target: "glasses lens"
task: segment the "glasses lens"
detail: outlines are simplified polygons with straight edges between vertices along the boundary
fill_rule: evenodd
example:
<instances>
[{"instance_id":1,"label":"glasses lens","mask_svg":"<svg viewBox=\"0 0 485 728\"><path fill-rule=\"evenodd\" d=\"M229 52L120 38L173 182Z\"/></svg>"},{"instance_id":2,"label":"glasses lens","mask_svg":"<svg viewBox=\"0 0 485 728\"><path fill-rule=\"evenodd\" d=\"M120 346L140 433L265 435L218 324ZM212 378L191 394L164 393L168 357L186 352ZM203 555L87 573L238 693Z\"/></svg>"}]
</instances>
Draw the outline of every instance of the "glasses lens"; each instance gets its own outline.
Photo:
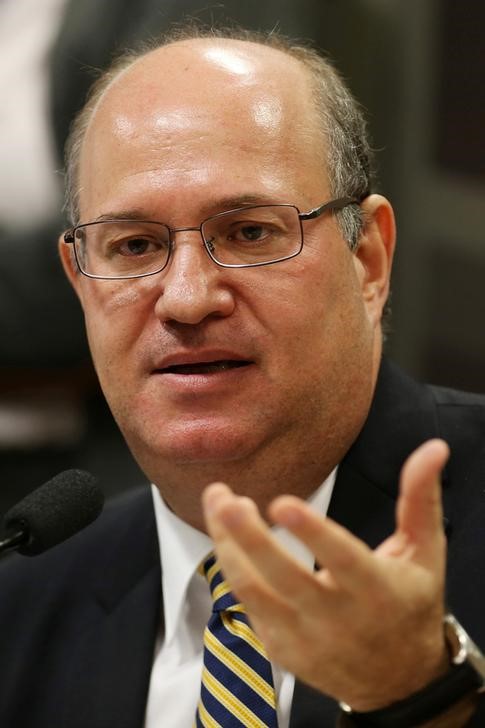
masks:
<instances>
[{"instance_id":1,"label":"glasses lens","mask_svg":"<svg viewBox=\"0 0 485 728\"><path fill-rule=\"evenodd\" d=\"M228 266L258 265L283 260L299 253L302 246L302 231L297 209L290 205L272 205L243 208L219 214L205 221L202 226L202 232L207 248L215 261Z\"/></svg>"},{"instance_id":2,"label":"glasses lens","mask_svg":"<svg viewBox=\"0 0 485 728\"><path fill-rule=\"evenodd\" d=\"M159 223L127 221L106 221L84 225L77 228L75 232L75 244L77 260L83 272L89 275L106 278L122 278L146 275L160 271L166 265L170 252L170 235L168 227Z\"/></svg>"}]
</instances>

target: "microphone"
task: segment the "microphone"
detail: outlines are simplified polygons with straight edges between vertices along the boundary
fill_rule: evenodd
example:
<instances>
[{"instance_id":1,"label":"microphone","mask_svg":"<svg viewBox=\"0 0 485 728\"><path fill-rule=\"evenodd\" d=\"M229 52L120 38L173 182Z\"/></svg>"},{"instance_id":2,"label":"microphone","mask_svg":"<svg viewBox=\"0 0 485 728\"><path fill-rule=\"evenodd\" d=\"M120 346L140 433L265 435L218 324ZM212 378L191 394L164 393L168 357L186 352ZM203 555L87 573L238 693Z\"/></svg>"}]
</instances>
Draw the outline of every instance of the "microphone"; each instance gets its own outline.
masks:
<instances>
[{"instance_id":1,"label":"microphone","mask_svg":"<svg viewBox=\"0 0 485 728\"><path fill-rule=\"evenodd\" d=\"M60 473L29 494L7 512L3 520L5 530L11 532L0 544L0 554L8 550L16 549L23 555L34 556L62 542L94 521L100 515L104 502L104 496L97 484L97 480L89 473L79 470L68 470Z\"/></svg>"}]
</instances>

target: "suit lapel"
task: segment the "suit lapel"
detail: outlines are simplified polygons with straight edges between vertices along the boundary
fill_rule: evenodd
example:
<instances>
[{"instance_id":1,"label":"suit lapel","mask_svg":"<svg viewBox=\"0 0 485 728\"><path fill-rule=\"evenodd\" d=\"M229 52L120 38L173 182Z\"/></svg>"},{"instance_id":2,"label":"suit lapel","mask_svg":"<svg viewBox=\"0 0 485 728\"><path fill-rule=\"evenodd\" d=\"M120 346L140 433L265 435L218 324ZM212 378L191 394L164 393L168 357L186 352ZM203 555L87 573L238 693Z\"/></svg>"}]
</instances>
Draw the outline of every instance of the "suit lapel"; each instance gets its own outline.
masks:
<instances>
[{"instance_id":1,"label":"suit lapel","mask_svg":"<svg viewBox=\"0 0 485 728\"><path fill-rule=\"evenodd\" d=\"M71 669L66 672L65 702L63 708L63 724L67 728L105 728L110 725L119 728L140 728L143 723L155 641L160 628L160 570L156 532L150 494L148 493L130 507L130 519L124 518L115 530L108 531L106 541L109 545L105 554L100 556L98 573L91 585L88 607L83 609L83 619L68 649L72 656Z\"/></svg>"}]
</instances>

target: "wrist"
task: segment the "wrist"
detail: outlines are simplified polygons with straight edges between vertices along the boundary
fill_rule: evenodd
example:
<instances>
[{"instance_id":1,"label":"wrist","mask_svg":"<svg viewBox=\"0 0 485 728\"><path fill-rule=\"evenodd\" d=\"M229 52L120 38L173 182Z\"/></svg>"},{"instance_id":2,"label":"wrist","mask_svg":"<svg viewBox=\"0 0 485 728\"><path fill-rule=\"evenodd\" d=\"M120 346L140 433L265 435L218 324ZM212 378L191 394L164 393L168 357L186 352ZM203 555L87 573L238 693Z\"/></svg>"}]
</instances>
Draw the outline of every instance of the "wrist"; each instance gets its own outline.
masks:
<instances>
[{"instance_id":1,"label":"wrist","mask_svg":"<svg viewBox=\"0 0 485 728\"><path fill-rule=\"evenodd\" d=\"M485 658L453 616L448 614L444 619L445 636L449 647L451 660L448 670L425 687L408 697L384 708L367 712L355 711L343 702L340 705L345 716L344 725L378 728L408 728L412 725L421 725L433 719L467 696L483 691L485 683Z\"/></svg>"}]
</instances>

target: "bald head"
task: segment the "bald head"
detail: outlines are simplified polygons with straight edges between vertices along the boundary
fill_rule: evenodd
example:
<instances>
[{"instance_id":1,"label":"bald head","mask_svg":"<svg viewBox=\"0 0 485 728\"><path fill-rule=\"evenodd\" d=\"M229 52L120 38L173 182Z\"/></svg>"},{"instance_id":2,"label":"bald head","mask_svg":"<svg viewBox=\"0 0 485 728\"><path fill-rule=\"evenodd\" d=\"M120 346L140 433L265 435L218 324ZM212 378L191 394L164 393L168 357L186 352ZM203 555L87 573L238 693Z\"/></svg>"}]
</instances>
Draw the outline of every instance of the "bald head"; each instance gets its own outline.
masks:
<instances>
[{"instance_id":1,"label":"bald head","mask_svg":"<svg viewBox=\"0 0 485 728\"><path fill-rule=\"evenodd\" d=\"M236 91L269 83L269 90L286 87L290 96L298 92L298 87L304 83L303 94L311 92L312 81L307 69L299 59L276 47L239 39L211 37L204 37L175 41L158 47L136 58L131 58L112 78L102 93L124 84L142 82L153 90L158 88L168 92L182 94L196 101L207 92L212 96L218 93L220 82L233 84Z\"/></svg>"},{"instance_id":2,"label":"bald head","mask_svg":"<svg viewBox=\"0 0 485 728\"><path fill-rule=\"evenodd\" d=\"M265 140L283 132L292 148L300 140L328 177L331 191L335 196L348 195L362 198L368 191L370 183L369 149L365 133L365 125L358 107L332 66L313 50L294 45L274 35L267 38L243 33L237 38L211 35L203 37L191 37L169 42L141 54L123 56L96 84L86 105L76 121L67 148L68 206L73 223L80 220L80 163L85 137L101 149L107 142L96 120L110 115L112 123L111 139L122 145L136 137L140 121L152 120L154 134L177 133L180 144L183 131L194 130L204 119L208 130L209 118L218 130L224 123L228 141L234 128L251 119L250 139L255 143L260 142L261 164L265 164ZM354 245L360 228L357 210L340 212L340 221L349 244ZM208 133L207 144L211 143L212 134Z\"/></svg>"},{"instance_id":3,"label":"bald head","mask_svg":"<svg viewBox=\"0 0 485 728\"><path fill-rule=\"evenodd\" d=\"M183 186L183 174L187 181L213 174L218 153L226 148L227 158L235 159L237 155L251 154L255 173L269 178L279 159L291 160L295 174L307 174L309 164L321 171L322 179L326 179L326 166L318 128L318 119L312 97L311 78L301 63L277 50L256 44L232 40L198 39L176 43L154 50L136 61L116 77L106 89L93 110L85 134L80 156L79 174L81 181L89 180L89 185L81 184L80 199L81 216L91 215L97 201L104 198L106 180L98 172L109 163L111 179L125 179L134 154L138 157L138 170L149 176L163 170L163 184L170 184L171 177L176 177L178 187ZM229 176L235 172L233 162L221 173ZM275 196L287 197L284 190L275 191ZM103 190L96 184L103 179Z\"/></svg>"}]
</instances>

